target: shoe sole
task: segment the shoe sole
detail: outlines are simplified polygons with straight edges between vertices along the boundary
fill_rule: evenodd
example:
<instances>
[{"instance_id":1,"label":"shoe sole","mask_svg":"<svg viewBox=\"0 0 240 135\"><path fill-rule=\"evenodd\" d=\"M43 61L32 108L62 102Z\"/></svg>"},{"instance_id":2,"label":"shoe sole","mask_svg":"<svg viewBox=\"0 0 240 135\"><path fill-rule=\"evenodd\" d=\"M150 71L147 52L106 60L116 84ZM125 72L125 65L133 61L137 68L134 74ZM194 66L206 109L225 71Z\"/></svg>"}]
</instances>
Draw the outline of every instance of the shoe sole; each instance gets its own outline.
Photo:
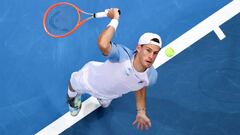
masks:
<instances>
[{"instance_id":1,"label":"shoe sole","mask_svg":"<svg viewBox=\"0 0 240 135\"><path fill-rule=\"evenodd\" d=\"M81 109L82 105L82 102L77 110L76 109L77 112L78 113L74 114L71 112L71 108L74 109L76 108L73 108L69 106L69 109L71 116L77 116L79 113ZM76 110L74 110L74 111L75 111Z\"/></svg>"}]
</instances>

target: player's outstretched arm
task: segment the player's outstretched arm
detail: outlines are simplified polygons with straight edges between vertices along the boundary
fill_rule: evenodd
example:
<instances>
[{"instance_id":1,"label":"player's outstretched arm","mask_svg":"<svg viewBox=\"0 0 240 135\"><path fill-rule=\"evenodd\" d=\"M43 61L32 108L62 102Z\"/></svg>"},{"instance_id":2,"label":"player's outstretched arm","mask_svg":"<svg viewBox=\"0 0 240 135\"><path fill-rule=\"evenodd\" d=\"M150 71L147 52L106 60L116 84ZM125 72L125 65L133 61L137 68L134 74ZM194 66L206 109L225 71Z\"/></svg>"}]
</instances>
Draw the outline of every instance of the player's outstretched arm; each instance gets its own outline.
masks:
<instances>
[{"instance_id":1,"label":"player's outstretched arm","mask_svg":"<svg viewBox=\"0 0 240 135\"><path fill-rule=\"evenodd\" d=\"M149 129L147 128L151 127L151 122L147 115L146 114L146 87L143 88L135 92L136 101L137 113L135 121L134 120L133 125L136 125L138 129L144 130L145 129Z\"/></svg>"}]
</instances>

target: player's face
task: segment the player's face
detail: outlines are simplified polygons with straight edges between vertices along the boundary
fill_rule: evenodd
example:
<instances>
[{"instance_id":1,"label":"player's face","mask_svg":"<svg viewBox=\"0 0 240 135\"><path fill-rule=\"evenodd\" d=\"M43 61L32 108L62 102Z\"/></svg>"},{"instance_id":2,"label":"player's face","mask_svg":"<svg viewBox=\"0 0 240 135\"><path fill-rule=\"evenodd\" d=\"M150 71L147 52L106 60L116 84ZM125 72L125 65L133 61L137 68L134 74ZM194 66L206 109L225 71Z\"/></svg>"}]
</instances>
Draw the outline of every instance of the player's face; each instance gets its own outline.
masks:
<instances>
[{"instance_id":1,"label":"player's face","mask_svg":"<svg viewBox=\"0 0 240 135\"><path fill-rule=\"evenodd\" d=\"M139 45L137 46L137 50L139 55L139 59L140 63L143 67L143 68L147 68L151 67L157 56L160 50L160 47L155 45L149 44L145 45Z\"/></svg>"}]
</instances>

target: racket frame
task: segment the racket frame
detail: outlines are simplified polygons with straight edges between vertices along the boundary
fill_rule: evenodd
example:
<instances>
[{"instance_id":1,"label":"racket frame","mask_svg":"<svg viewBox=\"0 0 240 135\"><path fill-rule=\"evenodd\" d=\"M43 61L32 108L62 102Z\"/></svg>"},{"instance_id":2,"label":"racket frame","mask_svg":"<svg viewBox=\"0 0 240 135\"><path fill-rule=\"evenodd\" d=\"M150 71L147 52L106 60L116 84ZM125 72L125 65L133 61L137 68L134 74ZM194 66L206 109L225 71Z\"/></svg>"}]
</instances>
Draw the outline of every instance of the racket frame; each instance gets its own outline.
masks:
<instances>
[{"instance_id":1,"label":"racket frame","mask_svg":"<svg viewBox=\"0 0 240 135\"><path fill-rule=\"evenodd\" d=\"M95 18L95 14L93 13L86 12L82 10L79 9L76 5L66 2L60 2L58 3L57 3L49 7L46 11L44 15L43 22L44 29L46 33L50 36L54 38L62 38L67 36L71 34L77 30L80 26L89 20L93 18ZM60 5L67 5L72 7L77 11L78 17L77 21L78 21L74 28L70 31L64 34L60 35L55 35L49 32L46 25L47 21L48 14L52 11L51 10L58 6L62 6ZM91 16L81 21L80 18L80 13L83 13L86 14Z\"/></svg>"}]
</instances>

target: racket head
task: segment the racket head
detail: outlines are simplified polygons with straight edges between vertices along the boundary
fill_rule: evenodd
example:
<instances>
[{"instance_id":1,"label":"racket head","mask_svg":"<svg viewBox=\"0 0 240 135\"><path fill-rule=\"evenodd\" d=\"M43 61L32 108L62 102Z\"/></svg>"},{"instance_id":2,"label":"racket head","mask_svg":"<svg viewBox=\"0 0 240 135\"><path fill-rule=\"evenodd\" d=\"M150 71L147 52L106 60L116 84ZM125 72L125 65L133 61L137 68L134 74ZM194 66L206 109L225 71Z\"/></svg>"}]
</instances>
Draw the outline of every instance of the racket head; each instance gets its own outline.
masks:
<instances>
[{"instance_id":1,"label":"racket head","mask_svg":"<svg viewBox=\"0 0 240 135\"><path fill-rule=\"evenodd\" d=\"M46 11L44 15L43 23L44 29L49 36L56 38L62 38L67 36L71 34L79 28L86 20L80 21L80 15L81 11L78 7L73 4L65 2L59 2L49 7Z\"/></svg>"}]
</instances>

